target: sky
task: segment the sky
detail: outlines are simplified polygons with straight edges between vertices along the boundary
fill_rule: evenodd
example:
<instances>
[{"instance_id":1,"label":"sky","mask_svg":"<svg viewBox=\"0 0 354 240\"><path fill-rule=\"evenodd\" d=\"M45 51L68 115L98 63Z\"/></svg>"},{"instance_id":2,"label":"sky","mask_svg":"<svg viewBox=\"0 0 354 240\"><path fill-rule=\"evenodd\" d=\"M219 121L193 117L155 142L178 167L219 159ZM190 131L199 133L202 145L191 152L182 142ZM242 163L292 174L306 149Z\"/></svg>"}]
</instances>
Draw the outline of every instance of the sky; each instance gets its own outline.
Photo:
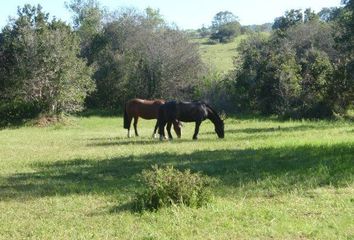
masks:
<instances>
[{"instance_id":1,"label":"sky","mask_svg":"<svg viewBox=\"0 0 354 240\"><path fill-rule=\"evenodd\" d=\"M260 24L273 22L275 18L283 15L286 10L293 9L302 9L311 8L317 12L324 7L331 7L340 6L340 0L99 0L102 6L106 7L110 10L115 10L124 7L133 7L142 10L148 7L159 9L161 14L167 22L175 24L182 29L196 29L201 27L202 25L209 26L215 14L221 11L229 11L238 16L242 25ZM50 16L55 16L71 24L71 13L66 9L64 4L65 0L10 0L1 3L0 12L0 28L3 28L8 22L9 16L16 17L17 6L22 6L27 3L34 5L40 4L45 12L49 12Z\"/></svg>"}]
</instances>

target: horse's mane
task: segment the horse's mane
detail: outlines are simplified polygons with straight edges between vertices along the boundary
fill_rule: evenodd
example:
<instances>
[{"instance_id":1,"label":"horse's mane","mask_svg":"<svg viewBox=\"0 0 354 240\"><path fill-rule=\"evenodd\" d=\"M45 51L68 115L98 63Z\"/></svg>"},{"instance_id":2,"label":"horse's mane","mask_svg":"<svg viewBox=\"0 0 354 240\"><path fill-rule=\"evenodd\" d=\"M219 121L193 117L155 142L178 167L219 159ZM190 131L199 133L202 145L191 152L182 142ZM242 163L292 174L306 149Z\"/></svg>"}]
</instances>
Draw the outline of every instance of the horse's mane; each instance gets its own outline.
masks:
<instances>
[{"instance_id":1,"label":"horse's mane","mask_svg":"<svg viewBox=\"0 0 354 240\"><path fill-rule=\"evenodd\" d=\"M206 107L208 107L216 117L220 120L222 120L217 112L208 104L202 101L202 103L206 105Z\"/></svg>"},{"instance_id":2,"label":"horse's mane","mask_svg":"<svg viewBox=\"0 0 354 240\"><path fill-rule=\"evenodd\" d=\"M126 103L136 103L151 104L156 104L154 103L162 104L166 102L166 100L162 99L146 99L138 98L134 98L130 100Z\"/></svg>"},{"instance_id":3,"label":"horse's mane","mask_svg":"<svg viewBox=\"0 0 354 240\"><path fill-rule=\"evenodd\" d=\"M190 102L187 102L179 101L176 103L190 103L203 104L208 108L209 108L214 115L215 115L218 120L222 121L222 120L216 110L212 107L206 102L202 100L194 100ZM177 102L175 101L169 101L172 102Z\"/></svg>"}]
</instances>

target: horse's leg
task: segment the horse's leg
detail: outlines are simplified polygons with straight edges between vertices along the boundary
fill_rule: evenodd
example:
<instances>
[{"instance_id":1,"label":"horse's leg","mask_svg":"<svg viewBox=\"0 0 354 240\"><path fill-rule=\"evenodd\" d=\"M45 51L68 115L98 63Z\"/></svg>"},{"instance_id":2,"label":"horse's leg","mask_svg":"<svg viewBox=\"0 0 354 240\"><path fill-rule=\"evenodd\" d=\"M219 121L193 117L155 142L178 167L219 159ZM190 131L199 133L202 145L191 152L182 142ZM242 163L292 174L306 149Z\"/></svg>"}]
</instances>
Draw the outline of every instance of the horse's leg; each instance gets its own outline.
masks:
<instances>
[{"instance_id":1,"label":"horse's leg","mask_svg":"<svg viewBox=\"0 0 354 240\"><path fill-rule=\"evenodd\" d=\"M172 122L168 122L167 125L167 127L166 127L169 139L172 140L173 138L171 132Z\"/></svg>"},{"instance_id":2,"label":"horse's leg","mask_svg":"<svg viewBox=\"0 0 354 240\"><path fill-rule=\"evenodd\" d=\"M140 136L139 135L137 131L138 116L135 116L134 119L134 124L133 122L135 133L136 136Z\"/></svg>"},{"instance_id":3,"label":"horse's leg","mask_svg":"<svg viewBox=\"0 0 354 240\"><path fill-rule=\"evenodd\" d=\"M196 121L195 127L195 131L193 137L194 140L197 140L199 138L197 136L199 132L199 128L201 124L201 121Z\"/></svg>"},{"instance_id":4,"label":"horse's leg","mask_svg":"<svg viewBox=\"0 0 354 240\"><path fill-rule=\"evenodd\" d=\"M130 138L131 136L130 129L131 125L132 117L129 116L128 119L128 126L127 131L128 129L127 137Z\"/></svg>"},{"instance_id":5,"label":"horse's leg","mask_svg":"<svg viewBox=\"0 0 354 240\"><path fill-rule=\"evenodd\" d=\"M159 129L160 141L164 140L165 138L165 134L164 130L166 123L166 121L159 121Z\"/></svg>"},{"instance_id":6,"label":"horse's leg","mask_svg":"<svg viewBox=\"0 0 354 240\"><path fill-rule=\"evenodd\" d=\"M155 138L156 138L156 132L158 128L159 124L158 120L157 119L154 130L152 137Z\"/></svg>"}]
</instances>

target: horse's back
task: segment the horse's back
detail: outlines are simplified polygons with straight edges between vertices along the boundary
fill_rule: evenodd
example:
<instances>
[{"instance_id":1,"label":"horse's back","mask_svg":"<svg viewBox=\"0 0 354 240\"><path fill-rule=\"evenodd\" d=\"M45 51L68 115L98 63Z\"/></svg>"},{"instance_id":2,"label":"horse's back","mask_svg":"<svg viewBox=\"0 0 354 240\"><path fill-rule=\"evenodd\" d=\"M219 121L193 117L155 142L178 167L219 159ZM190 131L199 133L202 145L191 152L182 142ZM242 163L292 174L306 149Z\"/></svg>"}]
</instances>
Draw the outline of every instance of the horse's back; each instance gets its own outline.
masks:
<instances>
[{"instance_id":1,"label":"horse's back","mask_svg":"<svg viewBox=\"0 0 354 240\"><path fill-rule=\"evenodd\" d=\"M159 106L165 103L165 101L161 99L153 100L148 100L136 98L129 100L126 105L126 110L128 114L134 117L140 117L146 119L157 119L158 113Z\"/></svg>"},{"instance_id":2,"label":"horse's back","mask_svg":"<svg viewBox=\"0 0 354 240\"><path fill-rule=\"evenodd\" d=\"M186 122L204 121L207 116L207 113L206 106L203 102L180 102L178 105L178 116L179 120Z\"/></svg>"},{"instance_id":3,"label":"horse's back","mask_svg":"<svg viewBox=\"0 0 354 240\"><path fill-rule=\"evenodd\" d=\"M207 116L207 114L206 105L202 102L181 102L169 101L171 102L166 102L162 107L164 115L165 115L164 118L169 121L176 119L180 121L187 122L203 121Z\"/></svg>"}]
</instances>

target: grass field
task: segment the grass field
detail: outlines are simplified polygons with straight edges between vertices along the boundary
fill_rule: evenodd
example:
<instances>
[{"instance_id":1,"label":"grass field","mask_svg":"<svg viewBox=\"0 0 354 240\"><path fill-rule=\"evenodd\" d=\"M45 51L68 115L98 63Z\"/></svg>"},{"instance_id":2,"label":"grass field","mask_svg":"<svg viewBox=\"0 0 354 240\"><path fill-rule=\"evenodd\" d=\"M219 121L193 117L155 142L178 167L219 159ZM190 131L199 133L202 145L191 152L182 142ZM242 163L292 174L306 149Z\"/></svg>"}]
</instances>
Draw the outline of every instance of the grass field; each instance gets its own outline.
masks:
<instances>
[{"instance_id":1,"label":"grass field","mask_svg":"<svg viewBox=\"0 0 354 240\"><path fill-rule=\"evenodd\" d=\"M0 130L0 239L7 239L354 239L354 126L353 122L303 121L278 121L273 119L231 118L226 121L226 139L218 140L209 121L202 124L198 141L191 141L194 124L185 124L182 138L167 142L160 142L150 137L154 122L144 121L139 122L140 137L126 139L126 132L122 127L122 119L117 117L93 117L71 118L70 125L58 125L45 128L26 127ZM135 194L141 187L137 175L154 164L175 166L180 169L188 168L218 179L218 184L213 190L215 197L209 205L198 209L183 207L166 208L156 212L139 213L132 211L131 204Z\"/></svg>"},{"instance_id":2,"label":"grass field","mask_svg":"<svg viewBox=\"0 0 354 240\"><path fill-rule=\"evenodd\" d=\"M233 60L237 53L236 49L238 45L242 40L246 38L245 36L241 36L236 38L231 42L223 44L208 44L208 38L194 39L194 42L200 43L200 53L203 61L209 68L213 70L221 73L225 73L233 69Z\"/></svg>"},{"instance_id":3,"label":"grass field","mask_svg":"<svg viewBox=\"0 0 354 240\"><path fill-rule=\"evenodd\" d=\"M247 39L248 35L242 35L227 43L210 44L208 38L197 38L192 41L199 44L199 49L202 60L210 69L220 73L224 74L233 69L234 69L234 59L237 55L237 48L241 41ZM259 33L265 36L269 36L270 34L266 32L262 32L264 33Z\"/></svg>"}]
</instances>

